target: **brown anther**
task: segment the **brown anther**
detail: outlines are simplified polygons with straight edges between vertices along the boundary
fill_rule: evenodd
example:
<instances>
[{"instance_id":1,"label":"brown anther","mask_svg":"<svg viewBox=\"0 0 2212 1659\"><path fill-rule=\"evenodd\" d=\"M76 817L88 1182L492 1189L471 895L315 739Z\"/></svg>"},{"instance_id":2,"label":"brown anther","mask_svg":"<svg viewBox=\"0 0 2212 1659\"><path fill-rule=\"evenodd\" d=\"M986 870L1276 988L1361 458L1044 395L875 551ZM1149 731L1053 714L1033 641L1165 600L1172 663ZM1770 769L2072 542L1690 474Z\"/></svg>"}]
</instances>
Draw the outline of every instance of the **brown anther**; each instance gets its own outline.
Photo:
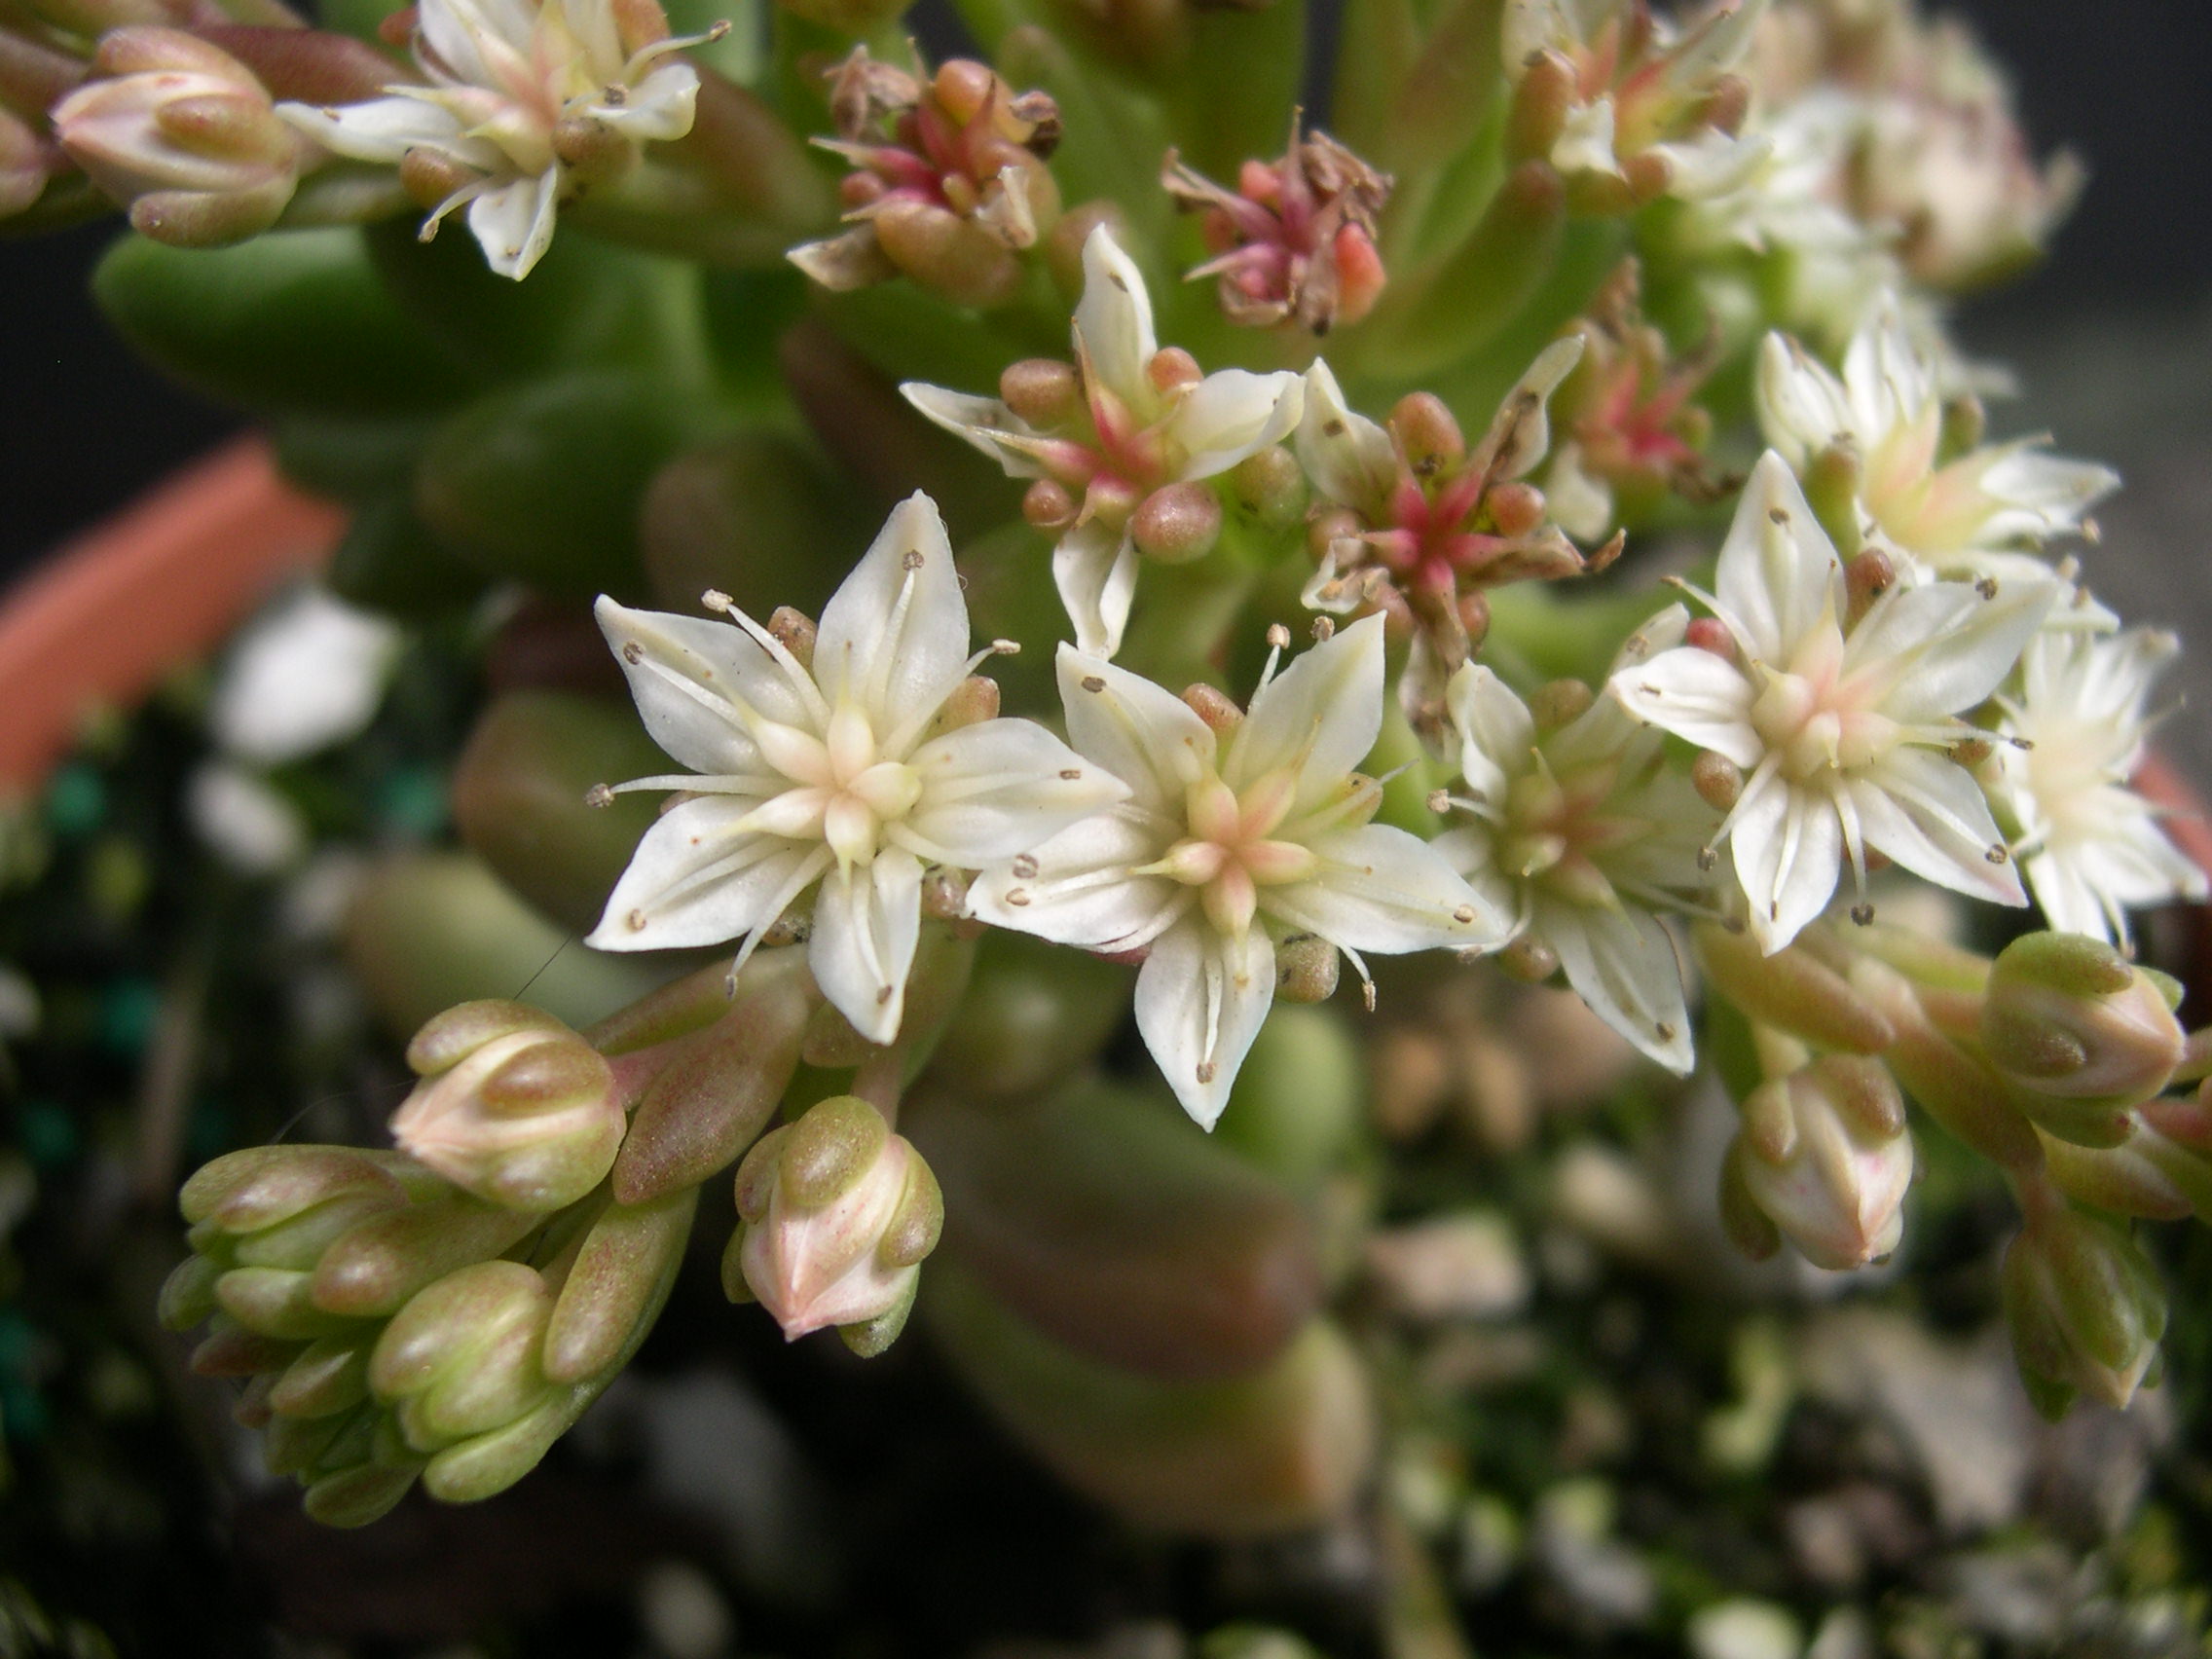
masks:
<instances>
[{"instance_id":1,"label":"brown anther","mask_svg":"<svg viewBox=\"0 0 2212 1659\"><path fill-rule=\"evenodd\" d=\"M1181 700L1218 736L1225 736L1235 728L1244 717L1243 712L1227 694L1208 684L1200 682L1189 685L1181 694Z\"/></svg>"},{"instance_id":2,"label":"brown anther","mask_svg":"<svg viewBox=\"0 0 2212 1659\"><path fill-rule=\"evenodd\" d=\"M816 623L801 611L790 607L780 607L770 615L766 631L803 667L811 667L817 637Z\"/></svg>"},{"instance_id":3,"label":"brown anther","mask_svg":"<svg viewBox=\"0 0 2212 1659\"><path fill-rule=\"evenodd\" d=\"M920 898L923 915L941 922L959 922L969 917L968 892L971 881L965 874L938 866L923 878Z\"/></svg>"},{"instance_id":4,"label":"brown anther","mask_svg":"<svg viewBox=\"0 0 2212 1659\"><path fill-rule=\"evenodd\" d=\"M1961 740L1947 751L1949 758L1962 766L1971 768L1978 766L1988 759L1995 752L1995 744L1991 739L1984 737L1972 737Z\"/></svg>"},{"instance_id":5,"label":"brown anther","mask_svg":"<svg viewBox=\"0 0 2212 1659\"><path fill-rule=\"evenodd\" d=\"M1875 918L1875 908L1872 903L1863 902L1853 904L1849 912L1853 924L1862 927L1870 926Z\"/></svg>"},{"instance_id":6,"label":"brown anther","mask_svg":"<svg viewBox=\"0 0 2212 1659\"><path fill-rule=\"evenodd\" d=\"M1985 861L1994 866L2004 866L2010 862L2009 850L2002 844L1993 844L1984 850Z\"/></svg>"},{"instance_id":7,"label":"brown anther","mask_svg":"<svg viewBox=\"0 0 2212 1659\"><path fill-rule=\"evenodd\" d=\"M604 783L592 785L586 792L583 798L586 805L593 808L604 808L611 806L615 799L615 793L610 786Z\"/></svg>"},{"instance_id":8,"label":"brown anther","mask_svg":"<svg viewBox=\"0 0 2212 1659\"><path fill-rule=\"evenodd\" d=\"M1974 588L1977 594L1985 601L1995 600L1999 592L1999 585L1995 577L1983 576L1975 581Z\"/></svg>"},{"instance_id":9,"label":"brown anther","mask_svg":"<svg viewBox=\"0 0 2212 1659\"><path fill-rule=\"evenodd\" d=\"M1288 628L1280 623L1271 623L1268 627L1265 636L1267 645L1273 650L1287 649L1291 642L1291 638Z\"/></svg>"},{"instance_id":10,"label":"brown anther","mask_svg":"<svg viewBox=\"0 0 2212 1659\"><path fill-rule=\"evenodd\" d=\"M1429 793L1425 800L1425 805L1429 811L1440 816L1447 814L1452 808L1453 804L1449 790L1440 788Z\"/></svg>"},{"instance_id":11,"label":"brown anther","mask_svg":"<svg viewBox=\"0 0 2212 1659\"><path fill-rule=\"evenodd\" d=\"M1095 676L1087 676L1080 682L1083 689L1088 692L1095 694L1104 691L1106 683L1102 677Z\"/></svg>"},{"instance_id":12,"label":"brown anther","mask_svg":"<svg viewBox=\"0 0 2212 1659\"><path fill-rule=\"evenodd\" d=\"M1325 644L1334 637L1337 625L1333 617L1324 614L1315 616L1310 626L1310 636L1314 644Z\"/></svg>"}]
</instances>

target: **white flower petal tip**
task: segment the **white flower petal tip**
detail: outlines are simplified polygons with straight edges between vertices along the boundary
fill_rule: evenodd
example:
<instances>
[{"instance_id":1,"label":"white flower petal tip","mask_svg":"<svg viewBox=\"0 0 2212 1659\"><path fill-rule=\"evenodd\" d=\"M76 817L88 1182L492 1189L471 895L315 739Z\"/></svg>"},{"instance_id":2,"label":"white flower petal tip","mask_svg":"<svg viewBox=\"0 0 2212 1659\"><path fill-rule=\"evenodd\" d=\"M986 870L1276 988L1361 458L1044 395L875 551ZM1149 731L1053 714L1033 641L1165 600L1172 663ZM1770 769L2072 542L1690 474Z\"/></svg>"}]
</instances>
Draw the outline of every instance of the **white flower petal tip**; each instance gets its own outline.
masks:
<instances>
[{"instance_id":1,"label":"white flower petal tip","mask_svg":"<svg viewBox=\"0 0 2212 1659\"><path fill-rule=\"evenodd\" d=\"M723 621L630 608L602 597L596 612L653 739L689 772L626 785L685 793L648 830L587 942L608 950L656 949L742 940L741 956L818 882L808 954L819 987L865 1038L883 1045L897 1039L918 937L922 874L931 866L973 870L1020 854L1125 798L1127 786L1031 721L998 719L947 725L944 711L978 660L969 657L969 620L940 516L926 496L903 502L824 610L808 664L734 607Z\"/></svg>"},{"instance_id":2,"label":"white flower petal tip","mask_svg":"<svg viewBox=\"0 0 2212 1659\"><path fill-rule=\"evenodd\" d=\"M695 69L668 55L706 37L636 42L615 0L421 0L417 15L414 58L427 85L393 86L387 96L341 107L279 103L276 113L321 146L350 159L393 166L413 150L436 159L459 184L424 224L426 240L448 214L461 207L492 270L518 281L530 275L552 241L559 206L594 179L625 173L648 143L682 138L692 128L699 83ZM580 146L594 157L581 171L570 160Z\"/></svg>"},{"instance_id":3,"label":"white flower petal tip","mask_svg":"<svg viewBox=\"0 0 2212 1659\"><path fill-rule=\"evenodd\" d=\"M1037 424L1001 400L918 383L903 384L902 394L925 418L984 453L1014 478L1045 481L1064 492L1066 512L1053 554L1053 576L1079 648L1109 659L1119 648L1137 593L1141 562L1130 525L1141 503L1167 486L1201 482L1292 436L1304 413L1306 378L1288 371L1260 374L1232 369L1200 377L1185 352L1160 350L1143 275L1102 225L1093 229L1084 247L1085 289L1070 324L1077 390L1062 407L1044 411L1024 403Z\"/></svg>"},{"instance_id":4,"label":"white flower petal tip","mask_svg":"<svg viewBox=\"0 0 2212 1659\"><path fill-rule=\"evenodd\" d=\"M1512 922L1418 837L1374 822L1382 788L1356 772L1382 728L1383 686L1382 619L1367 618L1312 648L1264 683L1233 733L1223 740L1178 696L1097 656L1064 645L1057 666L1071 742L1087 762L1115 776L1128 793L1117 806L977 876L969 896L973 914L995 925L1112 954L1148 950L1137 987L1138 1026L1168 1083L1195 1121L1212 1125L1275 992L1275 943L1310 935L1350 953L1497 949L1510 935Z\"/></svg>"},{"instance_id":5,"label":"white flower petal tip","mask_svg":"<svg viewBox=\"0 0 2212 1659\"><path fill-rule=\"evenodd\" d=\"M1771 954L1825 909L1846 864L1862 889L1870 850L1932 881L1997 903L2024 903L2024 890L1981 792L1952 752L1983 735L1962 719L1995 692L2051 608L2054 584L1899 582L1879 595L1850 627L1842 566L1782 457L1770 450L1745 491L1718 562L1714 608L1733 644L1723 652L1685 644L1616 671L1608 686L1613 699L1634 716L1735 762L1746 778L1720 832L1730 843L1752 932Z\"/></svg>"},{"instance_id":6,"label":"white flower petal tip","mask_svg":"<svg viewBox=\"0 0 2212 1659\"><path fill-rule=\"evenodd\" d=\"M1566 723L1540 733L1526 704L1486 666L1471 663L1458 670L1447 686L1447 707L1461 767L1457 826L1437 842L1438 851L1502 912L1521 919L1520 936L1555 953L1570 984L1591 1010L1648 1057L1680 1075L1693 1067L1691 1027L1676 943L1660 917L1668 911L1703 907L1709 879L1700 863L1719 818L1677 770L1664 764L1660 730L1641 723L1617 701L1600 696ZM1662 616L1623 647L1628 659L1678 634L1678 620Z\"/></svg>"}]
</instances>

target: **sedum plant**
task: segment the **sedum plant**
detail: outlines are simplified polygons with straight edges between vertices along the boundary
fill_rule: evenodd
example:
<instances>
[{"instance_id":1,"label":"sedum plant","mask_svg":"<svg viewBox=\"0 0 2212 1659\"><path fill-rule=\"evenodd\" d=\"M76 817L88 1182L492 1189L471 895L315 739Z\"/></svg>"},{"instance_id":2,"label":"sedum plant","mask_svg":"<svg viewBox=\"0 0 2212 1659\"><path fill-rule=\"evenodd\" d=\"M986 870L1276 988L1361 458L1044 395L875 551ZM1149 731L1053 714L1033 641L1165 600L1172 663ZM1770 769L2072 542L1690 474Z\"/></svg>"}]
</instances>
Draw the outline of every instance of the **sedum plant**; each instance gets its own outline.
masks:
<instances>
[{"instance_id":1,"label":"sedum plant","mask_svg":"<svg viewBox=\"0 0 2212 1659\"><path fill-rule=\"evenodd\" d=\"M2134 784L2169 637L2126 626L2094 597L2093 520L2113 473L1985 430L1987 370L1947 337L1952 301L2031 260L2076 189L2071 163L2032 164L1997 69L1905 0L1728 0L1669 13L1636 0L1351 0L1325 62L1307 7L969 0L941 61L904 37L897 0L661 8L651 0L332 0L313 26L276 0L24 1L0 20L0 211L30 227L128 212L93 284L115 325L157 365L262 419L288 474L354 509L327 579L343 601L424 627L464 615L503 671L452 774L461 837L501 882L596 951L641 953L643 993L578 1025L492 991L438 1012L416 999L486 952L424 858L421 898L362 914L416 1077L386 1152L280 1144L218 1158L184 1185L189 1250L162 1301L325 1522L367 1523L419 1482L457 1502L521 1480L645 1340L703 1215L723 1215L722 1285L794 1338L831 1326L864 1356L890 1346L917 1305L974 1391L1061 1476L1133 1519L1216 1537L1304 1527L1352 1503L1374 1464L1390 1366L1338 1292L1374 1221L1382 1139L1372 1126L1419 1118L1408 1054L1478 1030L1499 982L1564 983L1649 1072L1589 1071L1584 1093L1709 1073L1739 1114L1714 1202L1739 1247L1850 1271L1909 1248L1917 1144L1943 1136L2009 1183L2020 1219L2001 1274L2020 1372L2039 1406L2129 1401L2154 1366L2167 1309L2136 1224L2212 1217L2212 1033L2184 1031L2177 985L2132 959L2130 913L2207 891Z\"/></svg>"}]
</instances>

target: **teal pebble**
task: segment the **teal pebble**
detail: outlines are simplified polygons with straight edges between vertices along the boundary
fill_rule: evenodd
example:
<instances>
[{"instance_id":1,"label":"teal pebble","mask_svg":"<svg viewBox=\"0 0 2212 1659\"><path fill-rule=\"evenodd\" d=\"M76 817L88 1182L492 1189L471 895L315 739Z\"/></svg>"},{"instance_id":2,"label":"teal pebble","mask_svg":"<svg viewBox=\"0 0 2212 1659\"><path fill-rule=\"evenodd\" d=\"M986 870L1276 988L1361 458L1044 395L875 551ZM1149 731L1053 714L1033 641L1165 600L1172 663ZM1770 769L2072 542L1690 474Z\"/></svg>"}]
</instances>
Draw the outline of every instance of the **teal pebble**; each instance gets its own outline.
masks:
<instances>
[{"instance_id":1,"label":"teal pebble","mask_svg":"<svg viewBox=\"0 0 2212 1659\"><path fill-rule=\"evenodd\" d=\"M48 789L45 806L48 823L57 834L71 838L88 834L99 829L106 812L106 789L100 775L92 767L79 761L65 766L55 773Z\"/></svg>"},{"instance_id":2,"label":"teal pebble","mask_svg":"<svg viewBox=\"0 0 2212 1659\"><path fill-rule=\"evenodd\" d=\"M53 1101L26 1101L18 1112L18 1128L20 1145L32 1161L41 1168L52 1169L68 1163L76 1157L79 1147L78 1126L72 1113Z\"/></svg>"},{"instance_id":3,"label":"teal pebble","mask_svg":"<svg viewBox=\"0 0 2212 1659\"><path fill-rule=\"evenodd\" d=\"M448 804L443 780L432 770L421 767L407 767L394 772L382 783L378 796L378 816L387 828L413 838L429 838L443 830L447 822Z\"/></svg>"},{"instance_id":4,"label":"teal pebble","mask_svg":"<svg viewBox=\"0 0 2212 1659\"><path fill-rule=\"evenodd\" d=\"M160 988L150 979L133 977L117 980L108 986L101 997L97 1036L101 1047L119 1057L133 1058L142 1053L152 1037L160 1014L161 998Z\"/></svg>"}]
</instances>

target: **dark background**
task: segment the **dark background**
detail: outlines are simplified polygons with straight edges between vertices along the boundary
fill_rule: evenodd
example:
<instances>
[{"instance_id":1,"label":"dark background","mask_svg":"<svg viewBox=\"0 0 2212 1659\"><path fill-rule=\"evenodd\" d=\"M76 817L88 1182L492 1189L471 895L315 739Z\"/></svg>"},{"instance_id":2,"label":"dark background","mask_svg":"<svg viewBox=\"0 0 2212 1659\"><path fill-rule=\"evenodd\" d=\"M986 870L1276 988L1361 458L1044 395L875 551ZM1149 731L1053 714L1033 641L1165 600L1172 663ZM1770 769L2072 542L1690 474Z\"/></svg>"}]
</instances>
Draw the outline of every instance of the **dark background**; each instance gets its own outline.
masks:
<instances>
[{"instance_id":1,"label":"dark background","mask_svg":"<svg viewBox=\"0 0 2212 1659\"><path fill-rule=\"evenodd\" d=\"M2125 471L2150 435L2115 428L2120 414L2157 419L2160 439L2185 440L2189 460L2171 463L2197 477L2212 432L2212 25L2193 0L1976 0L1944 8L1968 17L2017 80L2025 122L2040 154L2065 143L2088 161L2091 185L2046 266L2012 289L1968 308L1961 327L1974 349L2023 358L2029 423L2056 427L2064 448L2120 461ZM0 242L0 581L233 427L233 418L171 387L138 364L105 328L85 295L85 274L117 228L112 220L51 239ZM2072 424L2065 417L2083 400L2098 406ZM2206 538L2199 528L2187 555L2201 558Z\"/></svg>"}]
</instances>

